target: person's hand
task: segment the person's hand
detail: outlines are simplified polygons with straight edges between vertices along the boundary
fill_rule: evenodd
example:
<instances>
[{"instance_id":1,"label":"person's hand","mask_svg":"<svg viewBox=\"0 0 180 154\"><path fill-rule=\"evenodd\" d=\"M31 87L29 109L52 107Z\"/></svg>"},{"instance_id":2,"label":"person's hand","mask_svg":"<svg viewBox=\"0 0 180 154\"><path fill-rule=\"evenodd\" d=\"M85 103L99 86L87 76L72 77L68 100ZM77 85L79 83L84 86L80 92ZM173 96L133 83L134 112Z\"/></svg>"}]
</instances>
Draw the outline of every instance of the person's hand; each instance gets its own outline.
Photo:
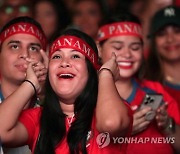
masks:
<instances>
[{"instance_id":1,"label":"person's hand","mask_svg":"<svg viewBox=\"0 0 180 154\"><path fill-rule=\"evenodd\" d=\"M40 50L41 56L42 54L43 62L37 61L33 59L27 58L26 59L27 62L29 63L27 67L26 65L27 69L26 76L26 80L30 80L35 86L36 88L37 94L41 94L44 89L45 80L47 75L48 63L49 62L48 58L46 54L43 50Z\"/></svg>"},{"instance_id":2,"label":"person's hand","mask_svg":"<svg viewBox=\"0 0 180 154\"><path fill-rule=\"evenodd\" d=\"M133 117L133 124L132 135L136 134L141 132L147 128L151 121L146 120L145 117L146 113L152 110L151 107L147 107L142 109L143 110L138 110L138 106L137 105L135 106L131 106L131 108L134 112Z\"/></svg>"},{"instance_id":3,"label":"person's hand","mask_svg":"<svg viewBox=\"0 0 180 154\"><path fill-rule=\"evenodd\" d=\"M120 76L119 72L118 63L116 61L116 56L114 52L113 51L111 58L112 59L110 59L102 65L99 72L104 69L104 68L109 70L112 74L115 82L116 81L118 80Z\"/></svg>"},{"instance_id":4,"label":"person's hand","mask_svg":"<svg viewBox=\"0 0 180 154\"><path fill-rule=\"evenodd\" d=\"M168 115L167 110L166 112L168 105L169 104L165 103L157 109L156 120L158 128L163 130L164 129L167 127L169 120L170 117Z\"/></svg>"}]
</instances>

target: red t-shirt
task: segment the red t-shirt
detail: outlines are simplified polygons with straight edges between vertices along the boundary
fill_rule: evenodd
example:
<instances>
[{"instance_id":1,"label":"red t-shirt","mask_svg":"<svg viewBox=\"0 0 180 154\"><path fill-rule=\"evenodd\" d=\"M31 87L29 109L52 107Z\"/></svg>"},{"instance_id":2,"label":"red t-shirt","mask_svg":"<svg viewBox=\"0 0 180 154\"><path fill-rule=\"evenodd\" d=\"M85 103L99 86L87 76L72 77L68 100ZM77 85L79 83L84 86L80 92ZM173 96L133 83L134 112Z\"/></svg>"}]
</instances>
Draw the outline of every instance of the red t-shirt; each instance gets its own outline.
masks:
<instances>
[{"instance_id":1,"label":"red t-shirt","mask_svg":"<svg viewBox=\"0 0 180 154\"><path fill-rule=\"evenodd\" d=\"M109 153L116 154L125 154L126 148L127 148L127 144L114 144L113 139L113 138L104 133L104 138L99 139L103 141L99 143L103 145L100 147L99 148L97 141L96 141L99 134L99 137L100 137L101 133L98 132L96 128L95 117L95 115L93 118L91 130L91 136L89 142L87 142L87 150L89 154L111 154ZM34 109L29 109L23 112L20 117L20 121L26 128L28 132L28 139L27 143L33 152L36 145L36 142L39 135L39 122L41 114L42 108L36 108ZM66 141L66 136L65 139L59 144L55 150L56 154L62 153L65 154L69 154L69 149L68 145ZM67 120L66 121L66 131L68 131L68 127L69 128ZM129 113L132 118L132 113L130 109L129 112ZM133 128L130 128L128 134L130 134L132 129ZM109 142L110 140L110 144Z\"/></svg>"},{"instance_id":2,"label":"red t-shirt","mask_svg":"<svg viewBox=\"0 0 180 154\"><path fill-rule=\"evenodd\" d=\"M180 0L175 0L175 5L179 7L180 7Z\"/></svg>"},{"instance_id":3,"label":"red t-shirt","mask_svg":"<svg viewBox=\"0 0 180 154\"><path fill-rule=\"evenodd\" d=\"M166 143L168 142L172 143L174 142L174 138L166 138L158 129L155 120L150 123L150 124L147 128L147 129L133 136L134 140L131 140L131 143L128 144L127 153L128 154L174 154L171 144ZM128 102L132 105L140 105L143 99L143 98L148 91L159 93L163 94L164 101L168 101L168 110L167 108L168 114L172 117L173 117L176 122L176 123L180 124L180 114L178 108L177 102L166 92L162 86L162 85L157 82L146 81L140 82L135 81L136 83L136 87L135 91L134 98L131 98L132 102Z\"/></svg>"},{"instance_id":4,"label":"red t-shirt","mask_svg":"<svg viewBox=\"0 0 180 154\"><path fill-rule=\"evenodd\" d=\"M164 85L165 90L175 99L178 104L179 112L180 110L180 85L177 85L166 82Z\"/></svg>"}]
</instances>

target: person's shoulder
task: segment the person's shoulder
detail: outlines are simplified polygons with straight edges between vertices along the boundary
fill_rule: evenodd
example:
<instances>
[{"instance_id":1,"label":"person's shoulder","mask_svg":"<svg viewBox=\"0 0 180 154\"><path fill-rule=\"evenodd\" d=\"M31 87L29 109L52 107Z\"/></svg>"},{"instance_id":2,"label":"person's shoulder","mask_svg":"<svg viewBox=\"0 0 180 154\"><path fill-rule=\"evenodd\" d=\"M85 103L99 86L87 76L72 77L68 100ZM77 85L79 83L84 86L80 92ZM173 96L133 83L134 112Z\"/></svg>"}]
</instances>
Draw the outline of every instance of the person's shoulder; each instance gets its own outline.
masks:
<instances>
[{"instance_id":1,"label":"person's shoulder","mask_svg":"<svg viewBox=\"0 0 180 154\"><path fill-rule=\"evenodd\" d=\"M160 82L156 81L149 80L143 79L145 80L141 80L141 84L142 86L146 86L154 89L154 88L158 89L156 88L163 88L163 86Z\"/></svg>"},{"instance_id":2,"label":"person's shoulder","mask_svg":"<svg viewBox=\"0 0 180 154\"><path fill-rule=\"evenodd\" d=\"M145 79L141 80L137 80L138 83L140 87L146 91L147 92L164 93L165 90L164 87L160 82L156 81L148 80Z\"/></svg>"},{"instance_id":3,"label":"person's shoulder","mask_svg":"<svg viewBox=\"0 0 180 154\"><path fill-rule=\"evenodd\" d=\"M25 109L22 113L22 114L26 114L27 115L28 114L32 116L40 116L40 115L42 111L42 107L37 107L33 108Z\"/></svg>"},{"instance_id":4,"label":"person's shoulder","mask_svg":"<svg viewBox=\"0 0 180 154\"><path fill-rule=\"evenodd\" d=\"M30 124L34 123L36 126L37 124L38 126L41 115L42 108L40 107L35 107L37 108L32 108L23 110L23 111L20 116L19 120L24 124L29 123L27 124L32 123Z\"/></svg>"},{"instance_id":5,"label":"person's shoulder","mask_svg":"<svg viewBox=\"0 0 180 154\"><path fill-rule=\"evenodd\" d=\"M29 108L24 110L24 111L29 112L41 112L42 111L42 107L32 107L34 108Z\"/></svg>"}]
</instances>

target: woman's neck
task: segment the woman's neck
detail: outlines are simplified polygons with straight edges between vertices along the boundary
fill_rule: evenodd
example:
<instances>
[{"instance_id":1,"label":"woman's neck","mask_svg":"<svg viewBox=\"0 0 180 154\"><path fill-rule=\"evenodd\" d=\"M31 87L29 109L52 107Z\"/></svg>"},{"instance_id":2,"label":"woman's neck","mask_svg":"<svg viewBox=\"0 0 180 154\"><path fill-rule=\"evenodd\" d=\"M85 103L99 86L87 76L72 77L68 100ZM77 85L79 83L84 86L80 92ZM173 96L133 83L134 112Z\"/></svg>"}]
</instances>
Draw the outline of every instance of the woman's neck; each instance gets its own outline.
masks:
<instances>
[{"instance_id":1,"label":"woman's neck","mask_svg":"<svg viewBox=\"0 0 180 154\"><path fill-rule=\"evenodd\" d=\"M61 101L60 102L60 103L62 110L64 114L70 117L73 115L74 115L74 104L72 103L65 103Z\"/></svg>"},{"instance_id":2,"label":"woman's neck","mask_svg":"<svg viewBox=\"0 0 180 154\"><path fill-rule=\"evenodd\" d=\"M132 92L133 88L132 79L130 78L131 79L119 80L116 82L116 87L120 95L123 99L127 99L130 95Z\"/></svg>"},{"instance_id":3,"label":"woman's neck","mask_svg":"<svg viewBox=\"0 0 180 154\"><path fill-rule=\"evenodd\" d=\"M168 63L164 62L163 65L164 72L165 76L165 80L166 80L171 83L177 84L178 82L180 85L180 62L172 63Z\"/></svg>"}]
</instances>

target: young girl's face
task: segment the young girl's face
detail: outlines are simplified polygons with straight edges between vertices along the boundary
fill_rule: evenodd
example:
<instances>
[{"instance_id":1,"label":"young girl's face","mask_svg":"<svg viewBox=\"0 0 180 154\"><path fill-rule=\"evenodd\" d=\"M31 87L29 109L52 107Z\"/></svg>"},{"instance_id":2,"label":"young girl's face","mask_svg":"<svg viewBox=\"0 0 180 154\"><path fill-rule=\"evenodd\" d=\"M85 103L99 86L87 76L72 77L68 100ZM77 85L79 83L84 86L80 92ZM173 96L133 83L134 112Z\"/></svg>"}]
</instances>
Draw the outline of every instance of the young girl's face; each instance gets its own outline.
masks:
<instances>
[{"instance_id":1,"label":"young girl's face","mask_svg":"<svg viewBox=\"0 0 180 154\"><path fill-rule=\"evenodd\" d=\"M155 37L155 41L157 50L160 55L163 59L163 60L170 61L179 61L180 59L180 27L178 26L174 26L170 25L172 26L167 26L158 32L157 33Z\"/></svg>"},{"instance_id":2,"label":"young girl's face","mask_svg":"<svg viewBox=\"0 0 180 154\"><path fill-rule=\"evenodd\" d=\"M80 52L70 48L63 48L53 53L50 59L49 68L49 79L52 87L56 94L62 99L70 102L74 102L75 100L80 94L84 88L87 82L88 78L88 72L86 63L85 58L85 56L81 53Z\"/></svg>"},{"instance_id":3,"label":"young girl's face","mask_svg":"<svg viewBox=\"0 0 180 154\"><path fill-rule=\"evenodd\" d=\"M110 38L106 41L104 43L100 49L100 57L102 58L102 62L104 63L108 60L109 60L113 51L116 55L117 59L116 59L119 66L120 74L121 77L124 78L131 78L138 70L140 66L143 56L143 47L142 42L140 38L135 36L116 36L111 38Z\"/></svg>"}]
</instances>

